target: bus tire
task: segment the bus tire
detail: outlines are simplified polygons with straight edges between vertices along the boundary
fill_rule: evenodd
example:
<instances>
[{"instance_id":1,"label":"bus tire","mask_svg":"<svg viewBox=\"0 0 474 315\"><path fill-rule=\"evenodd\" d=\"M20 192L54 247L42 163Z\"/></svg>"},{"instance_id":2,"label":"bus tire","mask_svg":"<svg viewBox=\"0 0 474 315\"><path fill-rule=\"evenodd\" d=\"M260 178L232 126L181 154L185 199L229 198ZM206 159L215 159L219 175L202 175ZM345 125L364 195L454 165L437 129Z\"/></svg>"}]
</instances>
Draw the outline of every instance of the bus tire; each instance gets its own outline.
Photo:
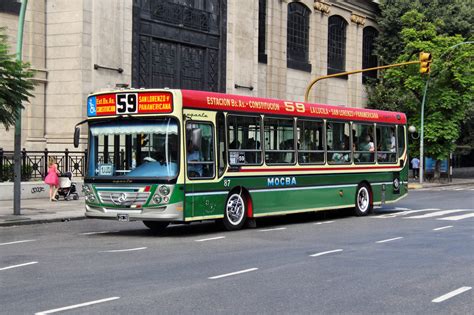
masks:
<instances>
[{"instance_id":1,"label":"bus tire","mask_svg":"<svg viewBox=\"0 0 474 315\"><path fill-rule=\"evenodd\" d=\"M155 221L143 221L144 225L150 229L153 233L159 234L163 232L169 224L169 222Z\"/></svg>"},{"instance_id":2,"label":"bus tire","mask_svg":"<svg viewBox=\"0 0 474 315\"><path fill-rule=\"evenodd\" d=\"M237 193L233 193L227 199L224 211L224 217L222 223L225 229L229 231L238 230L244 226L246 219L247 204L245 196L241 194Z\"/></svg>"},{"instance_id":3,"label":"bus tire","mask_svg":"<svg viewBox=\"0 0 474 315\"><path fill-rule=\"evenodd\" d=\"M369 186L365 183L362 183L358 186L355 198L355 215L358 216L365 216L372 212L372 208L373 202L372 197L372 193Z\"/></svg>"}]
</instances>

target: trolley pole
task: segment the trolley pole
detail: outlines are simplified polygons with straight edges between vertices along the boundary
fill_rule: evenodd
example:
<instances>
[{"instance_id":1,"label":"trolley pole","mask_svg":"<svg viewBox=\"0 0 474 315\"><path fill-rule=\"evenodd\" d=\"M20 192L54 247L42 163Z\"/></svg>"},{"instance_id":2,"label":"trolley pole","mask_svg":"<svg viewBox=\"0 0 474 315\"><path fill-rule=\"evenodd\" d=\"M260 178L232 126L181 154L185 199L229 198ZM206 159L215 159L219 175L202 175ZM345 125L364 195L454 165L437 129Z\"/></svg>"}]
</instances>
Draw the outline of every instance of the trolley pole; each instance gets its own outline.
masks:
<instances>
[{"instance_id":1,"label":"trolley pole","mask_svg":"<svg viewBox=\"0 0 474 315\"><path fill-rule=\"evenodd\" d=\"M21 215L21 110L20 106L17 110L17 118L15 123L14 144L14 200L13 205L14 215ZM16 53L16 59L21 62L22 59L23 33L25 15L28 0L22 0L21 5L18 26L17 40Z\"/></svg>"}]
</instances>

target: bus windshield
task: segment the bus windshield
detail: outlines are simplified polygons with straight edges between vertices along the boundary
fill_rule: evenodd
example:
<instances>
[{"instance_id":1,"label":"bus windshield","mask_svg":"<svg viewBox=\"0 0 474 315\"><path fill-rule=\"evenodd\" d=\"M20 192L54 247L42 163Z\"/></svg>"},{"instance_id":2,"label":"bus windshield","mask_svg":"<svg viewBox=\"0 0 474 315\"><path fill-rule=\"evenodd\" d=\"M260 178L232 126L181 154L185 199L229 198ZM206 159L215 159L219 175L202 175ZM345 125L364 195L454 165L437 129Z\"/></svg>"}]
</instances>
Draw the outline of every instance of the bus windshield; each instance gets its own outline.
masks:
<instances>
[{"instance_id":1,"label":"bus windshield","mask_svg":"<svg viewBox=\"0 0 474 315\"><path fill-rule=\"evenodd\" d=\"M129 121L121 121L90 123L90 139L88 173L89 177L112 177L133 178L150 177L170 179L176 177L179 169L178 156L179 147L178 132L178 124L175 118L162 118L151 120Z\"/></svg>"}]
</instances>

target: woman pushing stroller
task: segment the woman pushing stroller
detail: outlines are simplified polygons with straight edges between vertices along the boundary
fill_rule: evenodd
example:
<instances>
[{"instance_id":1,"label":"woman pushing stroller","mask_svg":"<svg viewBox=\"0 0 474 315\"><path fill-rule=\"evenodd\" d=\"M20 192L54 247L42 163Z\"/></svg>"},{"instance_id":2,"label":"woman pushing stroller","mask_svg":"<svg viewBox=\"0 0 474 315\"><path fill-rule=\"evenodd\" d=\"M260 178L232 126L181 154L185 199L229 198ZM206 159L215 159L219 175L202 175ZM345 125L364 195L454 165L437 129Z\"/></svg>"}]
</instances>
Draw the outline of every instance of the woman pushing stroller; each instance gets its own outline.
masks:
<instances>
[{"instance_id":1,"label":"woman pushing stroller","mask_svg":"<svg viewBox=\"0 0 474 315\"><path fill-rule=\"evenodd\" d=\"M57 176L61 173L59 172L57 164L54 158L50 156L48 166L48 173L46 177L45 178L44 182L50 186L50 191L49 193L50 201L57 201L56 195L59 187L59 176Z\"/></svg>"}]
</instances>

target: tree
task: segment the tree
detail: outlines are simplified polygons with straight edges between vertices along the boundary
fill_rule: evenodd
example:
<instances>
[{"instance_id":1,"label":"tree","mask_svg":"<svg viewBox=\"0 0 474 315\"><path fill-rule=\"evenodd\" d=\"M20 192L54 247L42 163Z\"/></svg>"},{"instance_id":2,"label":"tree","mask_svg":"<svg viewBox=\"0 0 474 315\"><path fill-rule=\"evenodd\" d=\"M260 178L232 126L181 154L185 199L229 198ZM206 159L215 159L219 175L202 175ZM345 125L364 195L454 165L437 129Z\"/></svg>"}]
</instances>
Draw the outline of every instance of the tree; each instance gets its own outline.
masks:
<instances>
[{"instance_id":1,"label":"tree","mask_svg":"<svg viewBox=\"0 0 474 315\"><path fill-rule=\"evenodd\" d=\"M443 6L446 1L432 1L438 5L437 12L440 17L434 19L433 6L425 1L412 1L412 7L416 9L409 10L408 1L402 1L384 1L381 6L382 12L381 22L382 30L377 43L378 49L383 59L393 63L419 59L418 55L420 51L430 52L433 56L434 61L431 67L425 112L424 136L425 146L425 155L439 160L447 158L454 149L456 140L460 137L461 126L474 111L473 106L474 85L473 68L474 49L472 45L464 45L450 48L467 40L464 36L470 36L470 30L466 31L456 15L440 19L447 14ZM407 114L408 122L420 128L420 107L425 83L428 77L420 75L418 66L409 66L390 69L381 74L382 80L373 83L368 89L369 99L368 105L373 108L403 111ZM418 156L419 142L412 142L409 150ZM394 25L397 32L388 29L389 24L400 14L399 23ZM452 2L447 5L446 11L453 13ZM389 3L393 5L384 12L384 9ZM459 6L458 0L453 2ZM461 28L458 33L456 26Z\"/></svg>"},{"instance_id":2,"label":"tree","mask_svg":"<svg viewBox=\"0 0 474 315\"><path fill-rule=\"evenodd\" d=\"M33 81L29 80L35 73L29 69L29 64L17 61L13 55L9 54L8 50L7 37L4 33L4 29L0 28L0 121L8 131L10 126L14 125L20 111L17 109L24 108L22 104L23 101L28 101L29 97L33 96L31 93L34 87Z\"/></svg>"}]
</instances>

